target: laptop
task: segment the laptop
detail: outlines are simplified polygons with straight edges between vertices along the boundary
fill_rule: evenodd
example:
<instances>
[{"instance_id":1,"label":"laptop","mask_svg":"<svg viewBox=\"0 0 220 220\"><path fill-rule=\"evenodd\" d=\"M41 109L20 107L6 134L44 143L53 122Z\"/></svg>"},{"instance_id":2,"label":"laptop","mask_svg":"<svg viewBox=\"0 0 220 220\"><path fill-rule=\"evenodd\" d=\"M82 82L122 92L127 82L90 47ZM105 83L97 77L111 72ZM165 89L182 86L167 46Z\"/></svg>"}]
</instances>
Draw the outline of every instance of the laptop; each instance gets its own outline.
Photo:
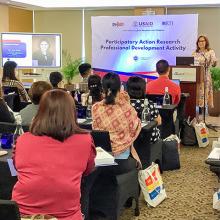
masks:
<instances>
[{"instance_id":1,"label":"laptop","mask_svg":"<svg viewBox=\"0 0 220 220\"><path fill-rule=\"evenodd\" d=\"M180 80L178 79L172 79L172 83L173 82L178 85L180 85Z\"/></svg>"},{"instance_id":2,"label":"laptop","mask_svg":"<svg viewBox=\"0 0 220 220\"><path fill-rule=\"evenodd\" d=\"M187 66L194 65L194 57L176 57L176 65L183 65Z\"/></svg>"}]
</instances>

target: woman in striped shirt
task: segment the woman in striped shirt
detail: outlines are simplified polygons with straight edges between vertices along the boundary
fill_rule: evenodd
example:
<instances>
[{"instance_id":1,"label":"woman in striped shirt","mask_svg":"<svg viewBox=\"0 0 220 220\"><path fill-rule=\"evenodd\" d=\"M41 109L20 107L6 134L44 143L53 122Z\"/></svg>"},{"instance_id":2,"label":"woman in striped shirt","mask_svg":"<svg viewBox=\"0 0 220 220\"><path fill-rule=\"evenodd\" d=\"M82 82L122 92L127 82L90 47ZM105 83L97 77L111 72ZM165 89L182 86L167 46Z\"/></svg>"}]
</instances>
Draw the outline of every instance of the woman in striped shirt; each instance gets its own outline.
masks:
<instances>
[{"instance_id":1,"label":"woman in striped shirt","mask_svg":"<svg viewBox=\"0 0 220 220\"><path fill-rule=\"evenodd\" d=\"M28 102L30 99L22 83L16 78L15 74L15 70L17 66L17 63L13 61L8 61L4 64L3 68L3 72L2 85L4 87L16 87L18 90L19 96L21 101Z\"/></svg>"}]
</instances>

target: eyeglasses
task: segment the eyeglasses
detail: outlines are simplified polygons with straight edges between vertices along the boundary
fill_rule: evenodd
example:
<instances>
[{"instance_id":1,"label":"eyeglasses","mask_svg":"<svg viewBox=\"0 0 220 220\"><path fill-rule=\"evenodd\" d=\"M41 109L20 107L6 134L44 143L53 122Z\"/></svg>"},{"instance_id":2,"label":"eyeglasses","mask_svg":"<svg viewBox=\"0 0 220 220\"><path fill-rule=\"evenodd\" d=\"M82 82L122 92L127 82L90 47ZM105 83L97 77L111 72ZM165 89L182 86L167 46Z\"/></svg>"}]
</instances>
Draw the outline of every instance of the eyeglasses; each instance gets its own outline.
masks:
<instances>
[{"instance_id":1,"label":"eyeglasses","mask_svg":"<svg viewBox=\"0 0 220 220\"><path fill-rule=\"evenodd\" d=\"M200 40L197 42L206 42L206 40Z\"/></svg>"}]
</instances>

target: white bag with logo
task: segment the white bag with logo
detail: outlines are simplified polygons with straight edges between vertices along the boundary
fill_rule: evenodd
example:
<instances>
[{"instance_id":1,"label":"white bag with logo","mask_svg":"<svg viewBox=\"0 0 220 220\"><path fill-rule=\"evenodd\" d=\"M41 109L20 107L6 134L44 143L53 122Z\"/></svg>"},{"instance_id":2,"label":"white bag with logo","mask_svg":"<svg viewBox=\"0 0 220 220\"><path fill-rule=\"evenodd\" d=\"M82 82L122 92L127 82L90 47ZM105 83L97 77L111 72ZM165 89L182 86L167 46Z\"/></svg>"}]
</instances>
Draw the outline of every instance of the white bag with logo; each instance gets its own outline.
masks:
<instances>
[{"instance_id":1,"label":"white bag with logo","mask_svg":"<svg viewBox=\"0 0 220 220\"><path fill-rule=\"evenodd\" d=\"M205 147L209 145L208 132L208 130L205 124L206 123L201 122L199 123L195 123L194 126L197 139L199 147Z\"/></svg>"},{"instance_id":2,"label":"white bag with logo","mask_svg":"<svg viewBox=\"0 0 220 220\"><path fill-rule=\"evenodd\" d=\"M158 205L167 197L163 183L160 173L159 169L158 164L152 163L152 165L144 170L139 171L139 177L138 177L142 192L143 192L144 198L145 200L150 206L155 207Z\"/></svg>"}]
</instances>

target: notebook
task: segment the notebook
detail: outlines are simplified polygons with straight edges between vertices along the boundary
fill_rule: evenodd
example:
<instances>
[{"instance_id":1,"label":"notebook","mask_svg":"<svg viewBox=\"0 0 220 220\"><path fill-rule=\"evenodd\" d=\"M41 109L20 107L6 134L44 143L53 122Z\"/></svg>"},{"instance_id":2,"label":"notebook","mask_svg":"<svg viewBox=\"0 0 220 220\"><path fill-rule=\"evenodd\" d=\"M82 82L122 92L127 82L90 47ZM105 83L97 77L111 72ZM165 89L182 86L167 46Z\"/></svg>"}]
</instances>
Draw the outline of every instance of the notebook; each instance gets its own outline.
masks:
<instances>
[{"instance_id":1,"label":"notebook","mask_svg":"<svg viewBox=\"0 0 220 220\"><path fill-rule=\"evenodd\" d=\"M95 166L111 165L114 165L115 164L114 157L106 151L100 147L96 147L96 150L97 154L95 160Z\"/></svg>"}]
</instances>

